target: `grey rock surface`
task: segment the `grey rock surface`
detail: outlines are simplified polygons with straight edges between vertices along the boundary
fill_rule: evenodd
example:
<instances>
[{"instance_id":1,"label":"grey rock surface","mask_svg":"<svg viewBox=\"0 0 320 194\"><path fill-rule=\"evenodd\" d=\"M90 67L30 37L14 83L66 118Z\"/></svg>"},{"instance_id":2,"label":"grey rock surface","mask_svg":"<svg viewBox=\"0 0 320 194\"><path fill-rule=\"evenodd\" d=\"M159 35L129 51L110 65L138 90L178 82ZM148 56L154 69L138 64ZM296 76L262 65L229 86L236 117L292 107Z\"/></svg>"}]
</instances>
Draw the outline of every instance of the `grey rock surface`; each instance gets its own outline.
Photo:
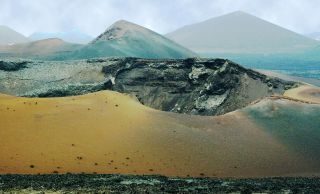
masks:
<instances>
[{"instance_id":1,"label":"grey rock surface","mask_svg":"<svg viewBox=\"0 0 320 194\"><path fill-rule=\"evenodd\" d=\"M85 61L59 62L37 61L29 61L25 65L25 67L15 71L8 71L0 70L0 92L2 93L19 96L38 97L53 97L77 95L103 90L104 88L105 77L101 71L103 65L99 64L90 64ZM10 60L6 60L5 63L15 63Z\"/></svg>"},{"instance_id":2,"label":"grey rock surface","mask_svg":"<svg viewBox=\"0 0 320 194\"><path fill-rule=\"evenodd\" d=\"M107 89L130 94L136 96L140 102L148 106L159 110L190 114L203 115L220 115L246 106L252 102L261 98L275 94L282 94L284 90L295 86L295 82L284 81L276 78L272 78L241 66L228 60L220 59L200 59L192 58L183 60L169 59L161 60L133 58L104 58L100 59L67 61L29 61L25 63L23 68L12 71L5 69L0 69L0 92L13 95L35 97L49 97L66 96L83 94ZM7 60L3 63L14 63L13 61Z\"/></svg>"},{"instance_id":3,"label":"grey rock surface","mask_svg":"<svg viewBox=\"0 0 320 194\"><path fill-rule=\"evenodd\" d=\"M49 175L0 175L0 193L75 193L320 193L319 185L320 181L320 177L306 178L292 178L288 177L278 178L242 179L229 179L207 178L172 178L161 176L146 176L124 175L118 175L80 174L70 174L56 175L53 174Z\"/></svg>"}]
</instances>

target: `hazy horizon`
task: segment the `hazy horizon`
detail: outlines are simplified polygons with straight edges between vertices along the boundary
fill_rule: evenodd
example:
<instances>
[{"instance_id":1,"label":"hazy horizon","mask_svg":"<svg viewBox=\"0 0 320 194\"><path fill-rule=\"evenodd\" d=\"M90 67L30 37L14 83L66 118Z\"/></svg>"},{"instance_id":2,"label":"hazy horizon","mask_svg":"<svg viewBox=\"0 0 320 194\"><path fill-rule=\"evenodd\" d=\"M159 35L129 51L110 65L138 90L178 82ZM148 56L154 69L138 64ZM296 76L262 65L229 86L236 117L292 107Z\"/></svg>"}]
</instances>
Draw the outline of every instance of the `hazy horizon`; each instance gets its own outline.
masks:
<instances>
[{"instance_id":1,"label":"hazy horizon","mask_svg":"<svg viewBox=\"0 0 320 194\"><path fill-rule=\"evenodd\" d=\"M206 0L201 3L195 0L165 1L158 0L154 1L141 0L138 4L137 1L131 0L126 1L120 0L101 1L97 0L88 1L82 0L58 0L54 1L46 0L17 0L13 1L9 0L0 0L1 5L0 10L0 25L5 25L27 36L35 32L61 32L73 30L79 30L91 36L96 36L102 32L109 26L116 21L122 19L130 21L151 29L159 33L164 34L175 30L183 26L202 21L232 12L240 10L256 16L283 27L301 34L306 34L320 31L320 13L317 12L320 8L320 3L310 0L295 2L288 0L279 1L273 0L267 2L259 0L257 1L242 0L238 1L226 0L216 0L212 1Z\"/></svg>"}]
</instances>

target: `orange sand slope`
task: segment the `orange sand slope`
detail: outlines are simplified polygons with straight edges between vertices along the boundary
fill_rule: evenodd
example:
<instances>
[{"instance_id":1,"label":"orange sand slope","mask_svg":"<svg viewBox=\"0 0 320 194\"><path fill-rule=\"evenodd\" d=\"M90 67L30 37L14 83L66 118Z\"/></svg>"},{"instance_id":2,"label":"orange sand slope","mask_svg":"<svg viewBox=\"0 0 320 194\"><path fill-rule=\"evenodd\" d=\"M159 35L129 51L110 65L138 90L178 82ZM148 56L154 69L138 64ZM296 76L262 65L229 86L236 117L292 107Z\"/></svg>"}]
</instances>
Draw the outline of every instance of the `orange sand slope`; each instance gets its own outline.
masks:
<instances>
[{"instance_id":1,"label":"orange sand slope","mask_svg":"<svg viewBox=\"0 0 320 194\"><path fill-rule=\"evenodd\" d=\"M284 100L265 100L248 108L221 116L215 117L207 117L182 115L157 111L144 106L126 95L109 91L104 91L96 93L73 97L55 98L25 98L0 95L0 173L114 173L137 174L160 174L170 176L248 177L312 175L320 173L320 157L312 157L308 154L318 155L318 150L312 150L308 153L299 150L299 145L288 144L279 137L270 132L249 114L250 110L266 110L267 117L275 118L278 112L287 106L314 110L320 110L319 105L310 105ZM314 141L315 146L320 146L320 141ZM320 136L313 135L314 139Z\"/></svg>"}]
</instances>

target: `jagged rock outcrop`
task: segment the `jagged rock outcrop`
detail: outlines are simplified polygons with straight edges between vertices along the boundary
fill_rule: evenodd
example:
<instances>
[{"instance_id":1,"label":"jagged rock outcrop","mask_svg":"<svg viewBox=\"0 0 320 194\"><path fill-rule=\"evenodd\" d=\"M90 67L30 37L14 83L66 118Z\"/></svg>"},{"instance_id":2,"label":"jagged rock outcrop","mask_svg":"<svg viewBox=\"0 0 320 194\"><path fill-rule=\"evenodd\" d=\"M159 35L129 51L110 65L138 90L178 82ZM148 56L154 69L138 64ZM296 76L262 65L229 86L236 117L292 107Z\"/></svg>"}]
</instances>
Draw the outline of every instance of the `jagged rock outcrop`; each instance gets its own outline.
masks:
<instances>
[{"instance_id":1,"label":"jagged rock outcrop","mask_svg":"<svg viewBox=\"0 0 320 194\"><path fill-rule=\"evenodd\" d=\"M157 60L134 58L110 58L106 59L97 59L73 61L53 62L29 61L28 65L22 71L11 71L4 69L0 70L0 92L21 96L42 97L47 97L77 95L107 89L130 94L136 96L139 101L148 106L159 110L190 114L205 115L220 115L243 107L258 99L277 93L280 94L286 89L293 87L295 83L269 77L249 69L244 68L228 60L220 59L199 59L193 58L182 60L177 60L173 59L169 60Z\"/></svg>"},{"instance_id":2,"label":"jagged rock outcrop","mask_svg":"<svg viewBox=\"0 0 320 194\"><path fill-rule=\"evenodd\" d=\"M105 75L111 86L110 89L121 92L128 93L135 95L141 103L156 109L167 111L182 113L202 115L219 115L241 108L258 99L276 93L280 94L287 88L293 87L293 83L283 81L278 79L270 78L264 75L242 67L228 60L220 59L212 59L208 60L202 59L172 60L157 60L135 59L127 58L102 68Z\"/></svg>"}]
</instances>

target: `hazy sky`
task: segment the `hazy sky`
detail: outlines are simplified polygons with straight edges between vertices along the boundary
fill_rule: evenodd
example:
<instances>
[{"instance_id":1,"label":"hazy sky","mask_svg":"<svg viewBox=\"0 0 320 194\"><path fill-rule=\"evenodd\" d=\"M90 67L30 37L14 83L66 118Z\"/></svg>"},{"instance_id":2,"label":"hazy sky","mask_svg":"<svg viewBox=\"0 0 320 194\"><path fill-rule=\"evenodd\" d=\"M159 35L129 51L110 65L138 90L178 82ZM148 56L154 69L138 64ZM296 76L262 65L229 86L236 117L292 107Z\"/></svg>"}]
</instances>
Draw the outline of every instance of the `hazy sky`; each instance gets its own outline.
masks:
<instances>
[{"instance_id":1,"label":"hazy sky","mask_svg":"<svg viewBox=\"0 0 320 194\"><path fill-rule=\"evenodd\" d=\"M307 33L320 31L320 0L0 0L0 25L6 25L26 35L28 35L36 31L66 31L76 29L80 30L92 36L96 36L102 32L110 25L120 19L124 19L142 25L160 33L167 33L185 25L205 20L217 16L238 10L242 10L299 33Z\"/></svg>"}]
</instances>

